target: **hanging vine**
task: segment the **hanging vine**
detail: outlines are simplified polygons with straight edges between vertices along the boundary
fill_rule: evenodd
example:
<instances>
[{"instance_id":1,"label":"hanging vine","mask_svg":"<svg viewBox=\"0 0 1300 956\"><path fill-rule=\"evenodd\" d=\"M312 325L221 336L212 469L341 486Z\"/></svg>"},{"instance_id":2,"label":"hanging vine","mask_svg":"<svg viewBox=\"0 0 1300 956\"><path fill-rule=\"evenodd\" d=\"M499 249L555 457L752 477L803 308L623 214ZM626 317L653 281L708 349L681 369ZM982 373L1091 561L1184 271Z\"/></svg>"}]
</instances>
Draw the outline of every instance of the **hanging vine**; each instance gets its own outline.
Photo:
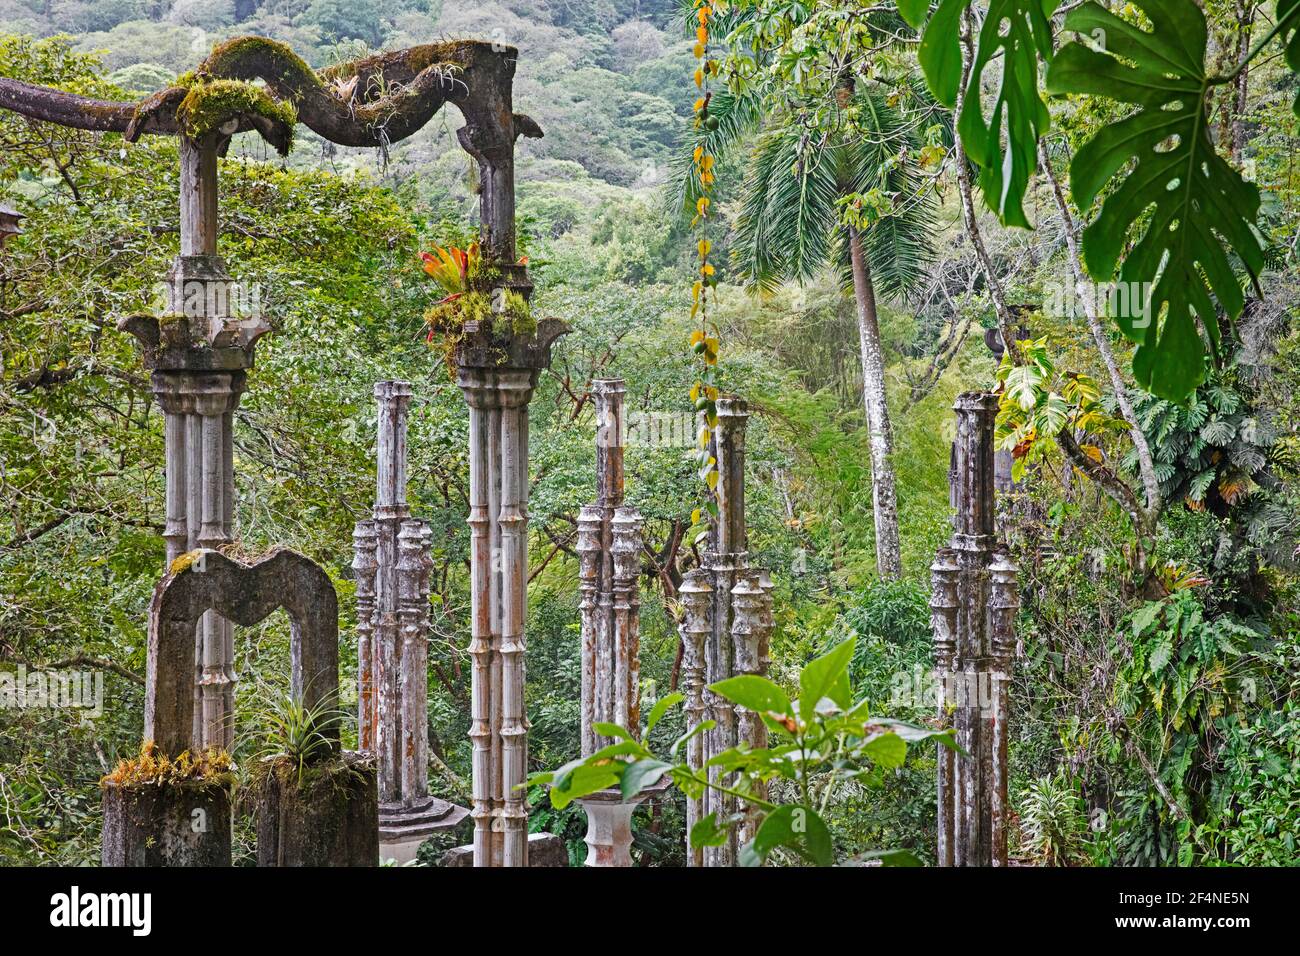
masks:
<instances>
[{"instance_id":1,"label":"hanging vine","mask_svg":"<svg viewBox=\"0 0 1300 956\"><path fill-rule=\"evenodd\" d=\"M707 132L717 129L718 121L708 113L712 94L710 87L719 74L719 62L713 55L710 26L716 14L725 9L725 0L694 0L696 39L693 51L698 64L694 74L694 82L700 94L694 105L694 129L701 134L692 154L694 167L699 181L699 192L691 225L696 241L697 271L692 288L691 317L695 325L689 339L692 356L700 363L689 395L695 411L702 414L695 454L699 477L707 487L706 502L692 513L692 524L699 524L706 512L715 520L719 512L713 498L718 480L717 461L710 448L711 433L717 422L719 336L709 316L710 301L717 288L716 269L711 260L710 219L712 212L711 192L715 181L714 156L707 147Z\"/></svg>"}]
</instances>

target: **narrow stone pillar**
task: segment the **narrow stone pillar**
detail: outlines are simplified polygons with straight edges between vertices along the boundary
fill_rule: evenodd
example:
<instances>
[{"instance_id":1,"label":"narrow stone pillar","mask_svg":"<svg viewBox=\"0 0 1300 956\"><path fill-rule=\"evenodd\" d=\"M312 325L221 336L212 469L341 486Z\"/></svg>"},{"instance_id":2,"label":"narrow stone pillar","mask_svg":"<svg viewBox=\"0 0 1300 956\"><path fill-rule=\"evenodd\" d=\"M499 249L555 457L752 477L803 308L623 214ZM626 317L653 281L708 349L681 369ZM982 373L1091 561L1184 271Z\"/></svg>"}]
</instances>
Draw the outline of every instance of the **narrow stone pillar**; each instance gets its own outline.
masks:
<instances>
[{"instance_id":1,"label":"narrow stone pillar","mask_svg":"<svg viewBox=\"0 0 1300 956\"><path fill-rule=\"evenodd\" d=\"M582 752L585 757L613 741L595 731L595 723L615 723L636 733L640 722L639 673L639 585L642 518L637 510L624 505L624 381L613 379L592 381L597 420L596 448L597 500L580 511L578 542L582 596ZM636 805L653 794L645 793L626 803L615 789L580 800L589 817L587 866L632 866L630 820Z\"/></svg>"},{"instance_id":2,"label":"narrow stone pillar","mask_svg":"<svg viewBox=\"0 0 1300 956\"><path fill-rule=\"evenodd\" d=\"M715 722L714 728L699 736L698 752L688 756L693 767L701 768L714 756L740 744L752 748L766 746L766 727L730 702L708 690L707 685L741 673L765 674L773 618L771 608L771 579L766 572L750 567L744 505L745 441L749 407L743 399L734 397L717 400L717 423L713 430L712 444L719 475L716 493L717 515L714 519L709 550L704 554L702 574L683 587L685 609L683 625L684 663L701 669L699 700L693 705L688 690L688 710L698 706L702 716ZM690 864L714 867L735 865L740 844L753 836L748 826L740 826L723 845L704 848L701 854L687 850ZM738 811L735 799L709 788L696 807L687 807L693 821L711 813L725 818ZM712 780L723 782L723 775L715 768L710 771ZM705 609L706 619L699 622L697 607ZM702 634L689 629L698 626L705 628Z\"/></svg>"},{"instance_id":3,"label":"narrow stone pillar","mask_svg":"<svg viewBox=\"0 0 1300 956\"><path fill-rule=\"evenodd\" d=\"M528 845L526 796L522 786L526 771L528 725L523 701L527 567L528 405L540 371L549 365L551 343L566 330L562 323L550 319L540 321L536 334L528 338L494 336L488 327L468 321L455 353L458 382L470 410L471 631L471 730L473 778L474 866L527 866Z\"/></svg>"},{"instance_id":4,"label":"narrow stone pillar","mask_svg":"<svg viewBox=\"0 0 1300 956\"><path fill-rule=\"evenodd\" d=\"M181 252L166 276L164 314L126 316L118 326L138 339L145 366L152 371L152 389L164 415L166 491L165 537L168 569L179 555L200 548L220 549L232 541L234 505L232 424L248 371L253 365L255 341L270 328L259 316L244 314L237 306L255 299L243 296L217 252L217 192L216 159L221 137L214 135L197 141L181 136L181 177L180 210ZM232 748L234 733L234 626L215 612L208 612L196 626L195 687L191 742L195 748Z\"/></svg>"},{"instance_id":5,"label":"narrow stone pillar","mask_svg":"<svg viewBox=\"0 0 1300 956\"><path fill-rule=\"evenodd\" d=\"M936 680L942 688L938 717L956 729L957 741L970 756L961 757L940 746L938 773L938 853L940 866L1002 866L1006 864L1007 742L1007 689L1015 636L1015 616L1019 603L1015 569L994 532L995 514L994 424L998 397L989 393L963 393L956 401L957 425L953 472L954 530L949 546L940 549L932 566L932 623L934 634Z\"/></svg>"},{"instance_id":6,"label":"narrow stone pillar","mask_svg":"<svg viewBox=\"0 0 1300 956\"><path fill-rule=\"evenodd\" d=\"M407 455L407 423L412 392L409 382L382 380L373 387L377 406L377 461L376 496L371 518L358 522L353 534L358 610L358 716L360 748L376 754L378 766L380 857L405 862L414 859L421 843L436 832L458 827L469 811L430 795L428 788L427 650L429 617L430 532L425 522L411 518L406 495Z\"/></svg>"},{"instance_id":7,"label":"narrow stone pillar","mask_svg":"<svg viewBox=\"0 0 1300 956\"><path fill-rule=\"evenodd\" d=\"M705 649L711 629L712 607L712 590L707 569L698 568L686 573L679 591L683 606L683 614L679 629L683 647L683 663L682 678L685 697L685 714L688 731L697 726L705 719ZM704 797L687 797L686 830L688 836L687 865L693 867L704 866L703 849L689 846L689 835L694 825L704 814ZM705 734L696 734L687 743L687 762L694 770L703 767L707 750Z\"/></svg>"}]
</instances>

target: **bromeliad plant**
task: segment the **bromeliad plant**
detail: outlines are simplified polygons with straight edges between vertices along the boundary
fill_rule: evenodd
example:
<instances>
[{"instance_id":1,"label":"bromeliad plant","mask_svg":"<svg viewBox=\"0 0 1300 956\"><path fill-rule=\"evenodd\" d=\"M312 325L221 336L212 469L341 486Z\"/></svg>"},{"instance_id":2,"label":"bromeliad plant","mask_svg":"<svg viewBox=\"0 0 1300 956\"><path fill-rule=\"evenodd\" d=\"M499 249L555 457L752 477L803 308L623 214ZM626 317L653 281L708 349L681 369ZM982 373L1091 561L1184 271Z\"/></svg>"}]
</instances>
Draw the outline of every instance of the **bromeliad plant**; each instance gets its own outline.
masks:
<instances>
[{"instance_id":1,"label":"bromeliad plant","mask_svg":"<svg viewBox=\"0 0 1300 956\"><path fill-rule=\"evenodd\" d=\"M424 271L436 281L447 295L436 304L441 305L454 301L471 289L473 281L478 277L481 265L480 249L477 242L471 242L466 250L455 246L435 248L433 253L423 252L420 257L424 263Z\"/></svg>"},{"instance_id":2,"label":"bromeliad plant","mask_svg":"<svg viewBox=\"0 0 1300 956\"><path fill-rule=\"evenodd\" d=\"M258 712L257 757L276 762L287 762L295 772L299 787L303 783L308 766L328 756L333 748L333 741L327 731L342 720L347 714L323 703L310 708L298 697L287 691Z\"/></svg>"},{"instance_id":3,"label":"bromeliad plant","mask_svg":"<svg viewBox=\"0 0 1300 956\"><path fill-rule=\"evenodd\" d=\"M465 249L455 246L435 247L434 252L421 252L424 270L438 285L445 294L426 311L424 319L428 329L426 340L430 342L439 337L443 339L448 370L454 375L453 354L466 322L494 323L497 318L506 320L504 329L520 337L534 333L537 326L527 299L514 289L492 288L493 281L500 277L500 271L483 261L478 242L472 242ZM527 257L519 259L519 265L527 265ZM494 332L502 327L493 325Z\"/></svg>"},{"instance_id":4,"label":"bromeliad plant","mask_svg":"<svg viewBox=\"0 0 1300 956\"><path fill-rule=\"evenodd\" d=\"M708 789L733 797L745 809L724 818L715 814L701 818L689 833L692 847L723 845L732 829L750 820L754 837L740 850L739 862L746 866L759 866L780 850L805 863L823 867L835 864L834 845L823 815L839 788L851 782L874 788L883 785L885 775L903 765L909 743L936 742L959 752L951 730L932 730L869 715L866 700L853 702L849 674L856 639L848 639L801 669L799 696L793 701L781 687L762 676L740 675L708 685L712 692L759 715L771 735L771 745L763 748L734 747L713 757L703 768L691 767L681 755L688 741L716 725L707 719L677 738L662 757L651 749L648 737L663 716L685 698L676 692L655 703L641 738L619 725L598 723L594 729L616 741L591 755L529 778L529 786L549 785L551 802L558 810L580 797L617 786L626 800L666 778L690 799L697 799ZM920 865L908 850L874 851L858 858L880 859L884 865ZM795 794L795 802L779 803L764 796L773 780L786 784L774 789Z\"/></svg>"}]
</instances>

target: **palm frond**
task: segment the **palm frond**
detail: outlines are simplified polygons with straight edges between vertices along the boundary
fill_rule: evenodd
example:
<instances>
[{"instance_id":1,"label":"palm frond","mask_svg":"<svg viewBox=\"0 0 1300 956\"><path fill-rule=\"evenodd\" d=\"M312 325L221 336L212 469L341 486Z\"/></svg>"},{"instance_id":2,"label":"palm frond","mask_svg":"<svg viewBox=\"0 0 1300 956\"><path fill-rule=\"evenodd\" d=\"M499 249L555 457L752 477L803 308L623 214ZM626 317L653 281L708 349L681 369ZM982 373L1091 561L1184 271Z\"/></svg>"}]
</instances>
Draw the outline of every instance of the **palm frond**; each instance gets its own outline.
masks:
<instances>
[{"instance_id":1,"label":"palm frond","mask_svg":"<svg viewBox=\"0 0 1300 956\"><path fill-rule=\"evenodd\" d=\"M864 250L877 294L883 298L898 299L922 280L935 255L932 238L936 230L934 195L912 159L921 145L905 114L892 105L879 91L858 93L859 126L864 135L856 141L840 147L838 159L845 193L864 193L876 188L894 197L894 210L869 226L864 233ZM837 229L834 255L845 286L852 285L846 229Z\"/></svg>"},{"instance_id":2,"label":"palm frond","mask_svg":"<svg viewBox=\"0 0 1300 956\"><path fill-rule=\"evenodd\" d=\"M824 151L805 148L803 129L789 122L761 134L748 166L732 249L735 263L751 285L767 292L783 281L810 279L827 261L830 239L836 225L836 201L839 196L837 171L831 157Z\"/></svg>"}]
</instances>

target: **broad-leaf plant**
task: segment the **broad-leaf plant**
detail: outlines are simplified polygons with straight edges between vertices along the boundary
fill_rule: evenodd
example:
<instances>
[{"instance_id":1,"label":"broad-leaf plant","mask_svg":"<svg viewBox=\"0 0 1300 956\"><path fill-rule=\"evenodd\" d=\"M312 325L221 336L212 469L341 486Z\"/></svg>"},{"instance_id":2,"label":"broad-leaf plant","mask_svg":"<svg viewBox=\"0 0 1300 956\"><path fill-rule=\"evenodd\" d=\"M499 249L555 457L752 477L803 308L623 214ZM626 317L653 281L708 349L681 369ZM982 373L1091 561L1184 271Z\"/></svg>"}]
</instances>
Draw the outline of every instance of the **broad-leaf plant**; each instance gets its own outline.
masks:
<instances>
[{"instance_id":1,"label":"broad-leaf plant","mask_svg":"<svg viewBox=\"0 0 1300 956\"><path fill-rule=\"evenodd\" d=\"M616 786L627 800L665 779L695 800L708 789L734 797L740 810L730 816L706 815L695 824L689 836L693 848L723 844L732 830L749 820L752 837L740 850L739 863L758 867L779 851L782 857L804 865L829 866L836 863L836 854L824 814L838 788L851 781L874 788L905 762L908 744L934 742L962 753L953 740L953 731L928 729L869 714L866 700L853 701L849 673L856 639L848 639L806 665L799 675L799 694L793 700L781 686L759 675L739 675L710 684L708 689L733 704L757 713L770 733L770 745L763 748L734 747L716 755L701 768L690 767L684 756L688 740L715 727L715 721L705 719L672 742L666 753L656 753L650 743L650 733L669 710L684 702L682 693L669 694L654 703L640 737L617 724L596 723L596 731L616 741L585 758L530 778L529 786L549 786L552 805L559 809L584 796ZM879 859L883 865L919 865L914 855L904 849L865 853L859 859Z\"/></svg>"}]
</instances>

